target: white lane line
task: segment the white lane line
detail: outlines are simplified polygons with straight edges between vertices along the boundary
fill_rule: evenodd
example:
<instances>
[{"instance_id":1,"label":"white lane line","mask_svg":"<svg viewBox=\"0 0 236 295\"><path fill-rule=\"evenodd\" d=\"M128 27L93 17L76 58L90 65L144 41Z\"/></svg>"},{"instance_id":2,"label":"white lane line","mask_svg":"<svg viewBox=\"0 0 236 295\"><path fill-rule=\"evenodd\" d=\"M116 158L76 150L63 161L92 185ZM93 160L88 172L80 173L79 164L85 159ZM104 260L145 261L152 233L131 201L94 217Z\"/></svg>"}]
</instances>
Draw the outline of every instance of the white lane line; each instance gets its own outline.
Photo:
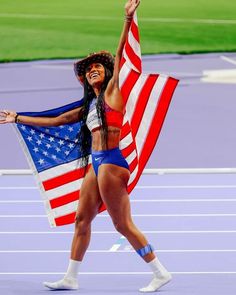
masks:
<instances>
[{"instance_id":1,"label":"white lane line","mask_svg":"<svg viewBox=\"0 0 236 295\"><path fill-rule=\"evenodd\" d=\"M110 249L109 252L117 252L118 250L124 242L125 240L126 242L126 238L123 236L121 236L117 241L114 245L113 243L113 245Z\"/></svg>"},{"instance_id":2,"label":"white lane line","mask_svg":"<svg viewBox=\"0 0 236 295\"><path fill-rule=\"evenodd\" d=\"M232 188L236 188L236 185L178 185L172 186L168 185L150 186L146 186L138 185L134 188L137 189L209 189L213 188L222 189ZM0 190L38 190L38 187L26 187L18 186L20 187L14 186L16 187L0 187Z\"/></svg>"},{"instance_id":3,"label":"white lane line","mask_svg":"<svg viewBox=\"0 0 236 295\"><path fill-rule=\"evenodd\" d=\"M148 217L146 218L153 217L235 217L236 215L236 214L132 214L132 217ZM44 215L0 215L0 218L45 218L48 216ZM111 216L104 214L102 215L98 215L97 218L107 218Z\"/></svg>"},{"instance_id":4,"label":"white lane line","mask_svg":"<svg viewBox=\"0 0 236 295\"><path fill-rule=\"evenodd\" d=\"M230 63L236 65L236 60L233 59L225 56L220 56L221 59Z\"/></svg>"},{"instance_id":5,"label":"white lane line","mask_svg":"<svg viewBox=\"0 0 236 295\"><path fill-rule=\"evenodd\" d=\"M167 185L161 186L147 186L143 185L145 186L136 186L135 189L209 189L214 188L221 189L232 188L236 188L236 185L181 185L171 186Z\"/></svg>"},{"instance_id":6,"label":"white lane line","mask_svg":"<svg viewBox=\"0 0 236 295\"><path fill-rule=\"evenodd\" d=\"M161 202L165 203L188 202L192 203L193 202L236 202L236 199L207 199L203 198L205 199L138 199L130 200L131 203L163 203ZM0 203L5 204L11 203L15 204L22 203L42 203L45 201L41 200L0 200Z\"/></svg>"},{"instance_id":7,"label":"white lane line","mask_svg":"<svg viewBox=\"0 0 236 295\"><path fill-rule=\"evenodd\" d=\"M38 187L23 187L19 186L21 187L0 187L0 190L38 190Z\"/></svg>"},{"instance_id":8,"label":"white lane line","mask_svg":"<svg viewBox=\"0 0 236 295\"><path fill-rule=\"evenodd\" d=\"M37 14L33 14L11 13L0 13L0 17L5 18L14 18L35 19L48 19L69 20L85 20L112 21L120 21L120 17L98 16L83 16L61 15L55 15ZM234 19L200 19L178 18L146 18L142 17L141 16L140 21L144 22L173 23L191 23L212 24L220 24L227 25L236 24L236 20Z\"/></svg>"},{"instance_id":9,"label":"white lane line","mask_svg":"<svg viewBox=\"0 0 236 295\"><path fill-rule=\"evenodd\" d=\"M236 249L179 249L175 250L169 249L171 250L156 250L153 252L158 253L232 253L236 252ZM0 250L0 253L8 254L17 253L69 253L72 251L68 250ZM114 252L119 253L131 253L129 252L135 253L135 250L117 250L119 249L112 251L111 249L109 250L87 250L86 253L110 253Z\"/></svg>"},{"instance_id":10,"label":"white lane line","mask_svg":"<svg viewBox=\"0 0 236 295\"><path fill-rule=\"evenodd\" d=\"M196 230L192 231L188 230L179 230L159 231L147 231L143 230L142 232L145 234L235 234L236 230ZM57 234L74 234L74 231L67 231L63 232L59 231L58 232L54 231L1 231L0 234L5 235L14 235L18 234L23 235L27 235L50 234L48 235ZM116 231L93 231L92 234L118 234L118 232Z\"/></svg>"},{"instance_id":11,"label":"white lane line","mask_svg":"<svg viewBox=\"0 0 236 295\"><path fill-rule=\"evenodd\" d=\"M80 272L80 275L148 275L152 274L152 272ZM207 275L205 274L213 275L218 274L216 275L222 274L220 275L236 274L236 271L226 271L218 272L214 271L196 272L171 272L170 270L171 274L178 275L200 275L202 274ZM0 275L63 275L66 273L64 272L0 272Z\"/></svg>"}]
</instances>

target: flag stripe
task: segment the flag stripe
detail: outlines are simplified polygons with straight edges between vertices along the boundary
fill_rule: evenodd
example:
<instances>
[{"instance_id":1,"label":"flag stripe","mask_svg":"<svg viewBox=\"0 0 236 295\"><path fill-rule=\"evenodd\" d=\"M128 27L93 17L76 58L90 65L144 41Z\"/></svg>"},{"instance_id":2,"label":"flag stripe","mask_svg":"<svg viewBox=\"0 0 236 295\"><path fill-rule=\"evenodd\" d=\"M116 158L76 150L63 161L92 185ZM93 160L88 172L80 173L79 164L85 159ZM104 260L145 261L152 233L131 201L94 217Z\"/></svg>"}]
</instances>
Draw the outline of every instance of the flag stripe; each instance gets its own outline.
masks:
<instances>
[{"instance_id":1,"label":"flag stripe","mask_svg":"<svg viewBox=\"0 0 236 295\"><path fill-rule=\"evenodd\" d=\"M71 202L73 202L79 200L80 190L77 190L77 191L70 193L60 197L56 198L52 200L50 200L50 205L52 209L65 205Z\"/></svg>"},{"instance_id":2,"label":"flag stripe","mask_svg":"<svg viewBox=\"0 0 236 295\"><path fill-rule=\"evenodd\" d=\"M132 70L129 74L125 81L124 82L122 86L121 92L123 97L124 103L125 105L127 101L131 91L137 81L139 77L139 73L136 72Z\"/></svg>"},{"instance_id":3,"label":"flag stripe","mask_svg":"<svg viewBox=\"0 0 236 295\"><path fill-rule=\"evenodd\" d=\"M50 190L68 183L72 182L81 178L84 177L85 173L85 169L84 167L66 173L62 175L46 180L48 181L43 181L43 186L45 190L45 191Z\"/></svg>"},{"instance_id":4,"label":"flag stripe","mask_svg":"<svg viewBox=\"0 0 236 295\"><path fill-rule=\"evenodd\" d=\"M136 54L134 50L129 43L130 42L126 42L125 49L126 54L128 58L132 63L132 65L139 71L140 68L141 70L141 61L140 59Z\"/></svg>"},{"instance_id":5,"label":"flag stripe","mask_svg":"<svg viewBox=\"0 0 236 295\"><path fill-rule=\"evenodd\" d=\"M146 81L144 85L139 94L134 112L134 116L132 118L132 123L131 123L133 127L132 130L133 137L136 137L137 132L139 128L142 118L152 90L154 85L155 85L157 79L157 75L150 75Z\"/></svg>"}]
</instances>

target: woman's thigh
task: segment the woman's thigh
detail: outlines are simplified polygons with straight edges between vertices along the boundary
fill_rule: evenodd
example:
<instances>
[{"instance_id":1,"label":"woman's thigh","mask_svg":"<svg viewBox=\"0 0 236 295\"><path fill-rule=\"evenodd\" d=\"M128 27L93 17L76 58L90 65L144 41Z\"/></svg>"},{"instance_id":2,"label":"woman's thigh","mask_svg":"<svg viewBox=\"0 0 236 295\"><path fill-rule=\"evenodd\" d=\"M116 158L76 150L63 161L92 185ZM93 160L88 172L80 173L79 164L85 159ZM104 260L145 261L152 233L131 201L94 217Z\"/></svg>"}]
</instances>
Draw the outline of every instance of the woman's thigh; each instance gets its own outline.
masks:
<instances>
[{"instance_id":1,"label":"woman's thigh","mask_svg":"<svg viewBox=\"0 0 236 295\"><path fill-rule=\"evenodd\" d=\"M108 212L111 216L114 222L122 216L122 218L130 219L130 204L129 197L127 191L127 186L130 175L130 172L126 169L115 165L109 164L104 164L99 167L98 180L99 189L101 197L107 208Z\"/></svg>"},{"instance_id":2,"label":"woman's thigh","mask_svg":"<svg viewBox=\"0 0 236 295\"><path fill-rule=\"evenodd\" d=\"M92 220L96 215L102 203L102 201L99 190L97 178L94 171L93 167L91 165L85 177L81 186L80 193L79 204L76 216L80 219Z\"/></svg>"}]
</instances>

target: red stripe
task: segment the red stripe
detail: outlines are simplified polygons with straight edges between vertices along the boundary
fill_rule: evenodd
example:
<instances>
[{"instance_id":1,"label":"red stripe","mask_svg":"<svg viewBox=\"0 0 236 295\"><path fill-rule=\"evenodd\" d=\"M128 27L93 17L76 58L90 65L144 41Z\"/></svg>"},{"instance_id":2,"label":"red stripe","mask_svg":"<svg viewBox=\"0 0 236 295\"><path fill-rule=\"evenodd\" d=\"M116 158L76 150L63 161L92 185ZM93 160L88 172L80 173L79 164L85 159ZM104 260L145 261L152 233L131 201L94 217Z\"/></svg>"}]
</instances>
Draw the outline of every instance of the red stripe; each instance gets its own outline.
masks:
<instances>
[{"instance_id":1,"label":"red stripe","mask_svg":"<svg viewBox=\"0 0 236 295\"><path fill-rule=\"evenodd\" d=\"M62 175L52 178L42 182L43 186L46 192L47 191L56 188L63 185L79 179L83 177L84 176L85 168L80 168L66 173Z\"/></svg>"},{"instance_id":2,"label":"red stripe","mask_svg":"<svg viewBox=\"0 0 236 295\"><path fill-rule=\"evenodd\" d=\"M132 21L130 30L131 30L132 33L137 42L140 43L139 32L138 27L134 21ZM141 72L141 69L140 70Z\"/></svg>"},{"instance_id":3,"label":"red stripe","mask_svg":"<svg viewBox=\"0 0 236 295\"><path fill-rule=\"evenodd\" d=\"M179 81L173 78L168 78L164 89L163 90L156 109L155 112L152 122L145 141L145 144L142 149L139 159L140 159L139 166L140 171L144 171L143 170L154 148L164 122L165 117L167 113L171 100L174 91Z\"/></svg>"},{"instance_id":4,"label":"red stripe","mask_svg":"<svg viewBox=\"0 0 236 295\"><path fill-rule=\"evenodd\" d=\"M129 164L129 168L131 174L132 173L138 164L138 160L136 156L135 159Z\"/></svg>"},{"instance_id":5,"label":"red stripe","mask_svg":"<svg viewBox=\"0 0 236 295\"><path fill-rule=\"evenodd\" d=\"M127 100L130 94L130 93L138 79L140 75L140 74L136 72L133 70L131 70L127 77L122 86L121 92L123 97L124 103L125 105L127 102Z\"/></svg>"},{"instance_id":6,"label":"red stripe","mask_svg":"<svg viewBox=\"0 0 236 295\"><path fill-rule=\"evenodd\" d=\"M142 63L140 57L136 54L131 46L127 40L125 47L125 50L127 55L129 58L129 59L134 66L135 66L137 70L140 70L142 67Z\"/></svg>"},{"instance_id":7,"label":"red stripe","mask_svg":"<svg viewBox=\"0 0 236 295\"><path fill-rule=\"evenodd\" d=\"M61 206L65 205L71 202L73 202L79 200L79 197L80 191L77 191L70 193L63 196L58 197L52 200L50 200L50 204L52 209L54 209Z\"/></svg>"},{"instance_id":8,"label":"red stripe","mask_svg":"<svg viewBox=\"0 0 236 295\"><path fill-rule=\"evenodd\" d=\"M74 212L69 214L56 218L55 219L56 226L62 226L68 224L74 223L75 221L76 212Z\"/></svg>"},{"instance_id":9,"label":"red stripe","mask_svg":"<svg viewBox=\"0 0 236 295\"><path fill-rule=\"evenodd\" d=\"M124 64L125 64L126 60L124 57L123 55L120 62L120 70Z\"/></svg>"},{"instance_id":10,"label":"red stripe","mask_svg":"<svg viewBox=\"0 0 236 295\"><path fill-rule=\"evenodd\" d=\"M122 127L120 140L122 140L124 138L130 133L131 129L129 122L127 121Z\"/></svg>"},{"instance_id":11,"label":"red stripe","mask_svg":"<svg viewBox=\"0 0 236 295\"><path fill-rule=\"evenodd\" d=\"M131 144L126 147L127 148L122 149L122 154L126 159L136 148L136 146L134 140Z\"/></svg>"},{"instance_id":12,"label":"red stripe","mask_svg":"<svg viewBox=\"0 0 236 295\"><path fill-rule=\"evenodd\" d=\"M158 76L159 75L149 75L148 78L143 86L143 87L140 92L133 115L131 124L132 128L132 132L134 139L137 133L147 104L152 90L157 80Z\"/></svg>"}]
</instances>

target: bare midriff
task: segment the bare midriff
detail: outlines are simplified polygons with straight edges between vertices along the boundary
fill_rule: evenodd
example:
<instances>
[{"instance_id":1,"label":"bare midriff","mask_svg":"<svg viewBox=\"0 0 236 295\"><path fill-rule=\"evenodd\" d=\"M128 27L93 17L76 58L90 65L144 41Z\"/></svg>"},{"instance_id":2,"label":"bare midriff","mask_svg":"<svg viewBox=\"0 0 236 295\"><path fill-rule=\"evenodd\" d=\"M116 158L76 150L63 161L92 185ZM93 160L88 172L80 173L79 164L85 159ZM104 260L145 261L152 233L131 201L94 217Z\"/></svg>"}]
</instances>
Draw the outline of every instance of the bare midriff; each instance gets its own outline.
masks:
<instances>
[{"instance_id":1,"label":"bare midriff","mask_svg":"<svg viewBox=\"0 0 236 295\"><path fill-rule=\"evenodd\" d=\"M107 148L105 149L111 149L115 148L119 146L120 138L120 133L121 133L120 129L115 127L109 126L108 129ZM104 146L102 143L102 130L100 129L98 129L92 132L92 150L99 151L104 150Z\"/></svg>"}]
</instances>

